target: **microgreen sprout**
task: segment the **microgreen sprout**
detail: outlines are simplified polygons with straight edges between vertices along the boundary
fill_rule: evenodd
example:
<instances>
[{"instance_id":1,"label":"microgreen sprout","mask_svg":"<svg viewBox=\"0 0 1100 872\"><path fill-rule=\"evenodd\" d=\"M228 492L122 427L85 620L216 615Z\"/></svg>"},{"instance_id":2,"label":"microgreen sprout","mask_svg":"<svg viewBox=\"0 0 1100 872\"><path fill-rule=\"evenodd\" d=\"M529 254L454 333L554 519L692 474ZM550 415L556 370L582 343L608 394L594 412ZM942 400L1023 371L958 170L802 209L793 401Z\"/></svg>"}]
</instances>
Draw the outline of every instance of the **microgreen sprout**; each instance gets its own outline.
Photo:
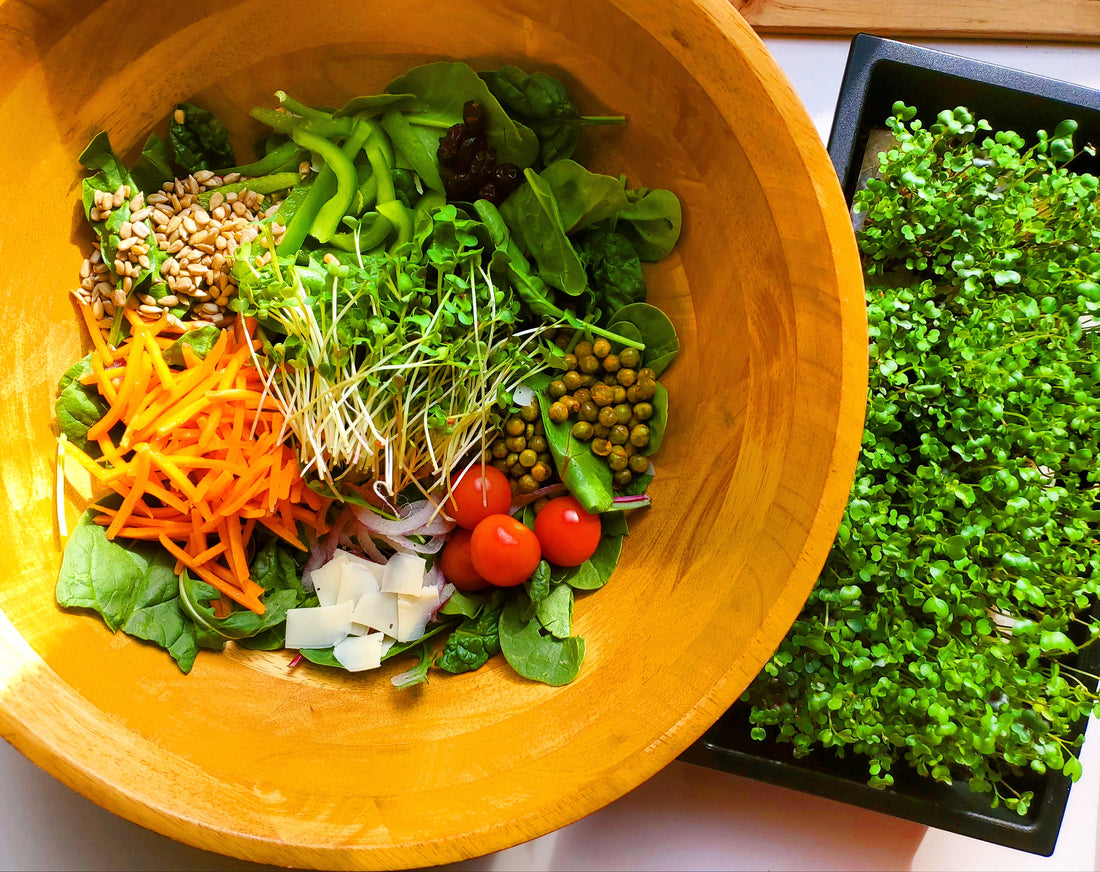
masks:
<instances>
[{"instance_id":1,"label":"microgreen sprout","mask_svg":"<svg viewBox=\"0 0 1100 872\"><path fill-rule=\"evenodd\" d=\"M1095 610L1100 583L1100 548L1096 533L1100 487L1100 333L1082 325L1100 306L1100 185L1096 177L1064 168L1076 155L1073 121L1037 135L1030 147L1015 132L995 132L965 109L948 110L925 128L912 108L898 104L887 123L895 142L881 155L879 172L855 198L854 210L866 218L857 235L866 273L871 367L866 426L852 496L824 571L790 634L746 694L757 739L773 727L800 757L821 746L866 757L869 784L890 787L896 762L941 782L959 781L1024 815L1034 796L1025 775L1053 771L1078 778L1082 722L1097 706L1096 676L1081 672L1072 657L1100 636Z\"/></svg>"}]
</instances>

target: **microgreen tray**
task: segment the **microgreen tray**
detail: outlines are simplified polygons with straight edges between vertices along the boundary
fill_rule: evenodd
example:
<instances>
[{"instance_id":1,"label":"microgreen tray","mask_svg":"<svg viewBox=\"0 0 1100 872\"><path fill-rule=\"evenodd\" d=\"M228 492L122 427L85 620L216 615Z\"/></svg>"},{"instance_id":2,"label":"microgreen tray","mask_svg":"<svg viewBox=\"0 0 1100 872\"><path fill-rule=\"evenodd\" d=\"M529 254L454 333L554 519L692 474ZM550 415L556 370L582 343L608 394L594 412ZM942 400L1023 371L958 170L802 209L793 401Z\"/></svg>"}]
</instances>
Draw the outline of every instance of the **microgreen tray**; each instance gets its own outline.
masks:
<instances>
[{"instance_id":1,"label":"microgreen tray","mask_svg":"<svg viewBox=\"0 0 1100 872\"><path fill-rule=\"evenodd\" d=\"M1029 139L1038 129L1053 130L1063 119L1072 118L1080 123L1076 142L1100 145L1100 91L904 43L861 34L853 39L830 136L829 152L849 203L857 187L870 132L889 116L895 100L917 107L921 120L931 124L939 110L965 106L996 129L1010 129ZM751 739L747 704L737 703L680 757L685 761L828 798L1034 854L1049 856L1054 851L1071 787L1070 779L1059 773L1021 777L1017 788L1034 791L1035 798L1027 815L990 806L988 795L973 793L964 782L945 785L922 777L900 765L894 772L895 786L885 790L868 787L866 760L852 755L843 759L822 748L799 760L792 755L791 744ZM1100 650L1095 645L1085 649L1077 665L1094 674L1100 667ZM1071 166L1081 171L1100 173L1100 158L1082 155Z\"/></svg>"}]
</instances>

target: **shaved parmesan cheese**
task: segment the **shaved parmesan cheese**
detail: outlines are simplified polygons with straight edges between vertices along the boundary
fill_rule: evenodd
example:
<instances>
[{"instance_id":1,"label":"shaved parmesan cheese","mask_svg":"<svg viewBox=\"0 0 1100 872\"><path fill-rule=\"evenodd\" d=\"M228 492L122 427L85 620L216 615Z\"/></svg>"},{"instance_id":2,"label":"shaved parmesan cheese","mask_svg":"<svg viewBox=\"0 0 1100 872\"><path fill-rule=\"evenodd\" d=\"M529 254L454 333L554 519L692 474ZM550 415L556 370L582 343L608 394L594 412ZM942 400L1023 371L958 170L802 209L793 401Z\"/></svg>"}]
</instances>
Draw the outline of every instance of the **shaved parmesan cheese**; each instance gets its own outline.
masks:
<instances>
[{"instance_id":1,"label":"shaved parmesan cheese","mask_svg":"<svg viewBox=\"0 0 1100 872\"><path fill-rule=\"evenodd\" d=\"M331 606L336 604L346 553L338 549L331 560L311 572L311 580L321 606Z\"/></svg>"},{"instance_id":2,"label":"shaved parmesan cheese","mask_svg":"<svg viewBox=\"0 0 1100 872\"><path fill-rule=\"evenodd\" d=\"M352 620L355 624L359 624L384 633L391 636L397 636L398 610L397 596L378 591L364 594L355 605Z\"/></svg>"},{"instance_id":3,"label":"shaved parmesan cheese","mask_svg":"<svg viewBox=\"0 0 1100 872\"><path fill-rule=\"evenodd\" d=\"M347 638L337 643L334 648L333 655L338 662L348 671L355 672L378 668L381 664L381 658L383 654L383 641L384 637L382 633L373 633L368 635Z\"/></svg>"},{"instance_id":4,"label":"shaved parmesan cheese","mask_svg":"<svg viewBox=\"0 0 1100 872\"><path fill-rule=\"evenodd\" d=\"M358 601L364 594L379 591L381 574L384 567L358 558L344 560L340 568L341 574L336 599L339 603L347 600Z\"/></svg>"},{"instance_id":5,"label":"shaved parmesan cheese","mask_svg":"<svg viewBox=\"0 0 1100 872\"><path fill-rule=\"evenodd\" d=\"M305 648L329 648L345 638L350 633L353 603L348 601L336 605L289 609L287 613L285 647L294 649Z\"/></svg>"},{"instance_id":6,"label":"shaved parmesan cheese","mask_svg":"<svg viewBox=\"0 0 1100 872\"><path fill-rule=\"evenodd\" d=\"M439 592L435 587L423 588L417 596L399 595L397 599L397 626L396 637L398 642L407 642L416 640L423 634L427 623L431 615L439 603Z\"/></svg>"},{"instance_id":7,"label":"shaved parmesan cheese","mask_svg":"<svg viewBox=\"0 0 1100 872\"><path fill-rule=\"evenodd\" d=\"M413 595L419 594L423 586L426 570L425 560L420 556L412 554L396 553L386 563L381 584L382 592Z\"/></svg>"}]
</instances>

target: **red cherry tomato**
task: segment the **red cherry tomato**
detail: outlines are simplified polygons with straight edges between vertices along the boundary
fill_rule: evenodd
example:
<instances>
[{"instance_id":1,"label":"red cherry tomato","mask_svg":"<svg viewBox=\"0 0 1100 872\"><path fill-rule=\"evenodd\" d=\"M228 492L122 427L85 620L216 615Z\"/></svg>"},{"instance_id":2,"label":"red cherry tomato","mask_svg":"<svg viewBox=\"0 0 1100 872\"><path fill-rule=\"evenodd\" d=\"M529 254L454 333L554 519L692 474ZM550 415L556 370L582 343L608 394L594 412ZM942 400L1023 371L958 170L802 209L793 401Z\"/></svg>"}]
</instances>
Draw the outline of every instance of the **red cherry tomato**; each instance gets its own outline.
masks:
<instances>
[{"instance_id":1,"label":"red cherry tomato","mask_svg":"<svg viewBox=\"0 0 1100 872\"><path fill-rule=\"evenodd\" d=\"M540 510L535 519L534 532L539 541L543 555L549 562L562 566L577 566L583 563L595 552L601 538L601 523L598 515L587 512L573 496L563 496L551 500Z\"/></svg>"},{"instance_id":2,"label":"red cherry tomato","mask_svg":"<svg viewBox=\"0 0 1100 872\"><path fill-rule=\"evenodd\" d=\"M446 511L460 527L472 530L483 518L496 514L506 514L511 504L511 487L506 475L494 467L475 465L466 472L452 488L452 494L446 505Z\"/></svg>"},{"instance_id":3,"label":"red cherry tomato","mask_svg":"<svg viewBox=\"0 0 1100 872\"><path fill-rule=\"evenodd\" d=\"M442 549L440 556L440 568L445 578L459 590L470 592L488 587L489 583L473 567L470 552L470 543L472 531L461 528L455 528Z\"/></svg>"},{"instance_id":4,"label":"red cherry tomato","mask_svg":"<svg viewBox=\"0 0 1100 872\"><path fill-rule=\"evenodd\" d=\"M481 520L471 533L470 555L473 568L484 578L492 584L504 587L517 586L531 576L541 559L541 551L538 539L532 531L518 520L506 514L495 514Z\"/></svg>"}]
</instances>

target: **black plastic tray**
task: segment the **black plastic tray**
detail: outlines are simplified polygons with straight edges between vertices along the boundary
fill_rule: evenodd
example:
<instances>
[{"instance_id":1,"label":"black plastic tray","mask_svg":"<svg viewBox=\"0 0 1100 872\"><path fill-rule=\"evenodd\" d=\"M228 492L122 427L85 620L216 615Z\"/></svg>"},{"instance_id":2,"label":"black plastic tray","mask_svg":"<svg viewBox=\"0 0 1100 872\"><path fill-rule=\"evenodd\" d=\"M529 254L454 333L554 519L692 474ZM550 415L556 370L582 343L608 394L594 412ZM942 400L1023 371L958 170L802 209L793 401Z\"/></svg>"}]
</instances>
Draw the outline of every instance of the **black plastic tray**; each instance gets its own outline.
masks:
<instances>
[{"instance_id":1,"label":"black plastic tray","mask_svg":"<svg viewBox=\"0 0 1100 872\"><path fill-rule=\"evenodd\" d=\"M1100 145L1100 91L900 42L860 34L852 42L829 141L829 152L849 202L855 190L870 129L882 126L896 100L916 107L922 122L931 123L940 110L964 105L997 129L1010 129L1031 140L1038 129L1052 130L1067 117L1079 121L1075 143ZM884 791L867 786L866 759L852 755L843 759L821 748L802 760L794 758L789 743L751 740L747 705L738 703L679 758L685 761L806 792L1026 852L1048 856L1054 851L1071 787L1070 779L1058 773L1021 780L1019 787L1034 790L1035 798L1026 817L1002 808L990 809L988 796L972 793L964 782L948 786L920 776L902 765L894 772L895 786ZM1100 645L1086 648L1079 665L1094 673L1100 666ZM1100 172L1100 157L1079 157L1073 166L1081 171Z\"/></svg>"}]
</instances>

